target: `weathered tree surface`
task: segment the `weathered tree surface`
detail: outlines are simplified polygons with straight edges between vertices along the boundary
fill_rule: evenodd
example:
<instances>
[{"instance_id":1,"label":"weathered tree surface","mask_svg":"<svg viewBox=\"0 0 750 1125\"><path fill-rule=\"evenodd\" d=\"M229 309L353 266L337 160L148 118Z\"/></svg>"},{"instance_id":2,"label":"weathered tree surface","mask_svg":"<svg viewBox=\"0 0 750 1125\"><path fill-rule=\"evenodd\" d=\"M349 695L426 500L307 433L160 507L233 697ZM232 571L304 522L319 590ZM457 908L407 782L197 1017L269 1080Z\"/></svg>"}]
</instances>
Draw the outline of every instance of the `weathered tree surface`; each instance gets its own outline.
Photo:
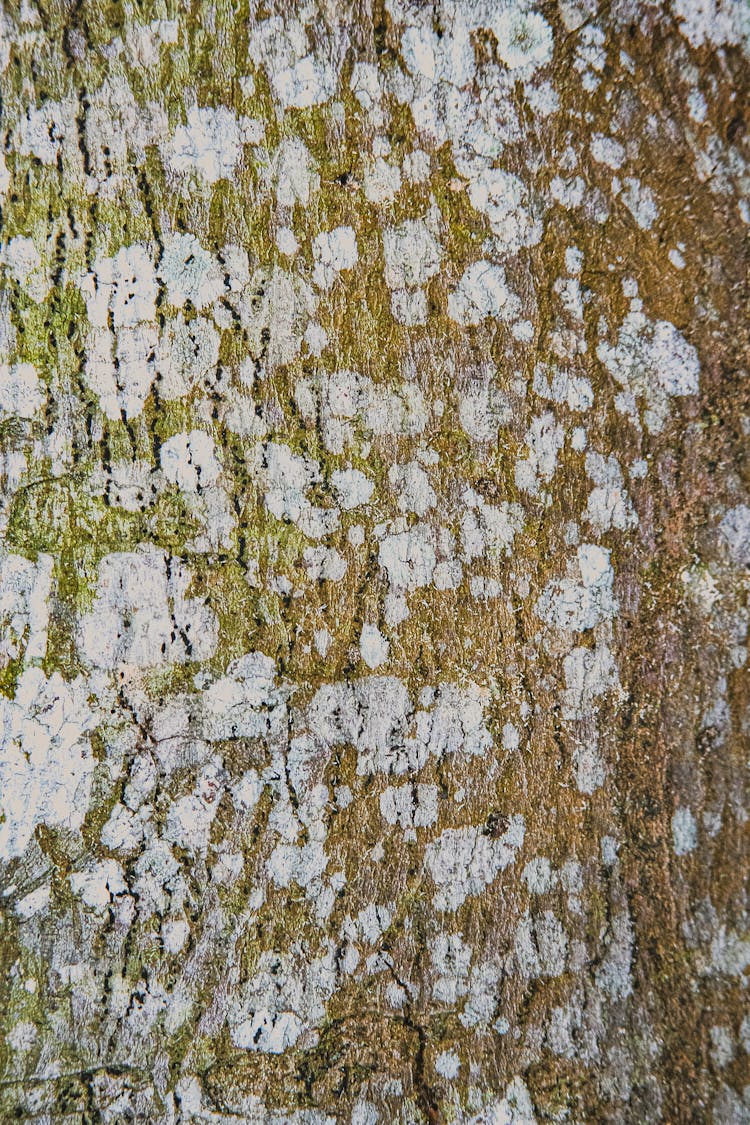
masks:
<instances>
[{"instance_id":1,"label":"weathered tree surface","mask_svg":"<svg viewBox=\"0 0 750 1125\"><path fill-rule=\"evenodd\" d=\"M750 10L744 0L441 0L235 0L21 0L0 12L2 242L0 308L0 1118L4 1121L327 1125L750 1122L750 967L747 629L750 552L749 144Z\"/></svg>"}]
</instances>

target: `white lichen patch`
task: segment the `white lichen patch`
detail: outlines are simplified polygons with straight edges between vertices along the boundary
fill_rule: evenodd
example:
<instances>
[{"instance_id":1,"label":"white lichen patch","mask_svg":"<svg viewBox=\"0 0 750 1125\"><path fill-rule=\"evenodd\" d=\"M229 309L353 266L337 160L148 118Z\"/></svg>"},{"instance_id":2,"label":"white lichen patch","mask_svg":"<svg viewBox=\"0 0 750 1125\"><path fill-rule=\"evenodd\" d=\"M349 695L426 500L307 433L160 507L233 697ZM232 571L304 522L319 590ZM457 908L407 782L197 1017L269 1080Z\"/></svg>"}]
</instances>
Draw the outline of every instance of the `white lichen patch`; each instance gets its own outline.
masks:
<instances>
[{"instance_id":1,"label":"white lichen patch","mask_svg":"<svg viewBox=\"0 0 750 1125\"><path fill-rule=\"evenodd\" d=\"M43 659L46 654L49 618L49 599L52 583L53 557L41 553L35 563L21 555L0 553L0 667L6 666L8 662L19 658L22 654L27 662L37 659Z\"/></svg>"},{"instance_id":2,"label":"white lichen patch","mask_svg":"<svg viewBox=\"0 0 750 1125\"><path fill-rule=\"evenodd\" d=\"M594 648L576 647L564 658L565 690L563 716L566 720L581 719L592 716L595 712L598 700L619 687L619 681L616 664L612 652L604 642Z\"/></svg>"},{"instance_id":3,"label":"white lichen patch","mask_svg":"<svg viewBox=\"0 0 750 1125\"><path fill-rule=\"evenodd\" d=\"M220 473L220 468L216 455L214 443L210 435L200 429L186 433L177 434L163 443L160 452L160 462L165 478L186 492L196 492L216 484Z\"/></svg>"},{"instance_id":4,"label":"white lichen patch","mask_svg":"<svg viewBox=\"0 0 750 1125\"><path fill-rule=\"evenodd\" d=\"M537 496L541 485L550 481L555 473L558 455L564 443L565 438L564 429L552 413L546 413L532 421L526 436L527 456L517 459L515 469L515 480L518 488Z\"/></svg>"},{"instance_id":5,"label":"white lichen patch","mask_svg":"<svg viewBox=\"0 0 750 1125\"><path fill-rule=\"evenodd\" d=\"M390 585L394 590L410 591L430 584L436 563L436 547L434 533L430 527L424 524L417 524L413 529L383 537L379 549L379 562L387 574Z\"/></svg>"},{"instance_id":6,"label":"white lichen patch","mask_svg":"<svg viewBox=\"0 0 750 1125\"><path fill-rule=\"evenodd\" d=\"M746 51L750 48L750 20L743 6L723 3L719 0L708 0L695 4L687 0L673 0L672 8L681 32L693 48L699 48L706 44L720 46L725 44L742 45Z\"/></svg>"},{"instance_id":7,"label":"white lichen patch","mask_svg":"<svg viewBox=\"0 0 750 1125\"><path fill-rule=\"evenodd\" d=\"M413 437L423 432L427 423L428 413L423 392L413 383L398 384L394 387L374 384L370 378L350 370L339 370L330 375L322 374L316 379L301 379L294 390L297 406L305 421L317 421L324 446L329 452L339 454L359 439L366 440L374 436L392 435Z\"/></svg>"},{"instance_id":8,"label":"white lichen patch","mask_svg":"<svg viewBox=\"0 0 750 1125\"><path fill-rule=\"evenodd\" d=\"M374 492L374 484L362 471L353 469L334 471L331 476L331 483L341 508L347 511L368 503Z\"/></svg>"},{"instance_id":9,"label":"white lichen patch","mask_svg":"<svg viewBox=\"0 0 750 1125\"><path fill-rule=\"evenodd\" d=\"M642 184L636 177L624 177L624 189L621 194L621 198L640 228L644 230L650 230L659 217L659 211L652 192L648 186Z\"/></svg>"},{"instance_id":10,"label":"white lichen patch","mask_svg":"<svg viewBox=\"0 0 750 1125\"><path fill-rule=\"evenodd\" d=\"M79 645L83 657L95 667L113 669L122 663L145 667L191 659L203 660L213 652L217 637L217 623L214 613L200 600L189 596L190 573L184 563L151 546L143 546L135 552L117 552L106 556L99 565L96 596L92 610L81 618L79 633Z\"/></svg>"},{"instance_id":11,"label":"white lichen patch","mask_svg":"<svg viewBox=\"0 0 750 1125\"><path fill-rule=\"evenodd\" d=\"M359 644L360 652L363 661L372 671L388 661L390 647L389 642L380 631L376 625L365 623L362 628Z\"/></svg>"},{"instance_id":12,"label":"white lichen patch","mask_svg":"<svg viewBox=\"0 0 750 1125\"><path fill-rule=\"evenodd\" d=\"M467 268L454 291L448 296L448 315L461 326L476 326L489 317L496 317L504 321L511 321L517 318L520 308L519 298L508 287L504 268L485 260L476 262Z\"/></svg>"},{"instance_id":13,"label":"white lichen patch","mask_svg":"<svg viewBox=\"0 0 750 1125\"><path fill-rule=\"evenodd\" d=\"M0 722L3 752L0 761L0 856L5 860L23 855L38 824L75 830L81 829L87 812L95 762L88 738L97 720L89 705L89 688L82 676L67 684L57 671L48 679L40 668L28 667L21 676L13 700L0 695Z\"/></svg>"},{"instance_id":14,"label":"white lichen patch","mask_svg":"<svg viewBox=\"0 0 750 1125\"><path fill-rule=\"evenodd\" d=\"M26 102L19 124L18 148L21 154L31 154L44 164L53 166L59 158L61 147L70 131L70 123L75 112L75 101L69 97L62 101L47 99L39 106Z\"/></svg>"},{"instance_id":15,"label":"white lichen patch","mask_svg":"<svg viewBox=\"0 0 750 1125\"><path fill-rule=\"evenodd\" d=\"M429 481L428 475L422 466L416 460L402 465L396 464L392 465L388 474L389 483L396 494L399 509L404 512L412 512L419 516L425 516L430 509L437 503L437 497Z\"/></svg>"},{"instance_id":16,"label":"white lichen patch","mask_svg":"<svg viewBox=\"0 0 750 1125\"><path fill-rule=\"evenodd\" d=\"M383 817L389 824L398 825L405 829L428 827L436 823L438 812L438 791L436 785L420 784L407 784L399 786L392 786L385 789L380 798L380 810Z\"/></svg>"},{"instance_id":17,"label":"white lichen patch","mask_svg":"<svg viewBox=\"0 0 750 1125\"><path fill-rule=\"evenodd\" d=\"M639 301L635 299L620 328L616 345L612 346L602 342L597 349L598 358L628 394L645 401L644 422L651 433L660 433L669 415L669 398L698 394L700 366L696 350L669 321L651 322L641 310Z\"/></svg>"},{"instance_id":18,"label":"white lichen patch","mask_svg":"<svg viewBox=\"0 0 750 1125\"><path fill-rule=\"evenodd\" d=\"M542 237L542 224L533 214L534 209L527 189L518 177L501 169L491 169L481 173L469 188L469 199L476 209L487 216L494 238L494 242L499 252L507 254L514 254L523 247L536 245Z\"/></svg>"},{"instance_id":19,"label":"white lichen patch","mask_svg":"<svg viewBox=\"0 0 750 1125\"><path fill-rule=\"evenodd\" d=\"M605 763L602 758L597 740L589 738L576 747L573 753L573 772L576 786L579 792L590 795L603 786L606 779L607 771Z\"/></svg>"},{"instance_id":20,"label":"white lichen patch","mask_svg":"<svg viewBox=\"0 0 750 1125\"><path fill-rule=\"evenodd\" d=\"M479 442L489 442L497 439L499 429L511 419L512 413L507 397L499 388L488 371L485 376L472 378L468 385L458 393L458 407L459 417L462 427L469 436Z\"/></svg>"},{"instance_id":21,"label":"white lichen patch","mask_svg":"<svg viewBox=\"0 0 750 1125\"><path fill-rule=\"evenodd\" d=\"M513 6L500 11L491 24L491 28L497 41L498 56L511 71L521 71L526 74L533 72L550 61L553 50L553 30L539 12Z\"/></svg>"},{"instance_id":22,"label":"white lichen patch","mask_svg":"<svg viewBox=\"0 0 750 1125\"><path fill-rule=\"evenodd\" d=\"M195 236L187 234L174 234L167 240L158 270L158 276L166 284L169 300L175 307L182 308L187 301L200 311L224 292L224 280L222 272L216 259L203 248Z\"/></svg>"},{"instance_id":23,"label":"white lichen patch","mask_svg":"<svg viewBox=\"0 0 750 1125\"><path fill-rule=\"evenodd\" d=\"M32 419L44 402L43 386L34 366L28 363L21 363L10 366L4 364L0 365L0 417L16 417L24 419Z\"/></svg>"},{"instance_id":24,"label":"white lichen patch","mask_svg":"<svg viewBox=\"0 0 750 1125\"><path fill-rule=\"evenodd\" d=\"M721 521L720 526L720 531L726 545L730 559L737 565L745 567L750 563L750 505L740 504L728 511Z\"/></svg>"},{"instance_id":25,"label":"white lichen patch","mask_svg":"<svg viewBox=\"0 0 750 1125\"><path fill-rule=\"evenodd\" d=\"M205 317L199 316L188 320L178 316L175 320L168 322L161 343L160 375L159 392L164 399L171 401L187 396L198 385L212 379L217 369L220 338L212 323Z\"/></svg>"},{"instance_id":26,"label":"white lichen patch","mask_svg":"<svg viewBox=\"0 0 750 1125\"><path fill-rule=\"evenodd\" d=\"M678 856L682 856L694 851L698 843L697 823L689 807L684 806L677 809L671 820L674 852Z\"/></svg>"},{"instance_id":27,"label":"white lichen patch","mask_svg":"<svg viewBox=\"0 0 750 1125\"><path fill-rule=\"evenodd\" d=\"M514 953L520 974L526 978L549 977L557 977L565 972L568 950L568 939L560 921L551 910L545 910L538 917L527 912L522 918L516 931L514 942Z\"/></svg>"},{"instance_id":28,"label":"white lichen patch","mask_svg":"<svg viewBox=\"0 0 750 1125\"><path fill-rule=\"evenodd\" d=\"M510 554L515 538L523 529L524 514L521 505L504 502L498 506L488 504L472 490L468 488L463 497L466 510L461 522L460 536L464 557L467 561L487 556L492 557Z\"/></svg>"},{"instance_id":29,"label":"white lichen patch","mask_svg":"<svg viewBox=\"0 0 750 1125\"><path fill-rule=\"evenodd\" d=\"M613 170L618 170L623 164L625 160L625 150L622 144L613 137L599 134L592 138L590 146L591 155L595 161L608 167Z\"/></svg>"},{"instance_id":30,"label":"white lichen patch","mask_svg":"<svg viewBox=\"0 0 750 1125\"><path fill-rule=\"evenodd\" d=\"M298 948L284 953L266 952L261 955L255 974L246 984L229 1013L230 1036L234 1045L240 1048L270 1054L280 1054L295 1044L303 1033L320 1022L324 1018L326 1004L336 986L336 966L333 950L308 962L302 949Z\"/></svg>"},{"instance_id":31,"label":"white lichen patch","mask_svg":"<svg viewBox=\"0 0 750 1125\"><path fill-rule=\"evenodd\" d=\"M462 829L447 829L434 841L427 845L425 852L425 862L431 877L437 888L433 901L436 910L454 912L469 897L480 893L495 880L499 872L514 862L517 850L524 843L525 825L523 816L515 815L510 818L509 827L496 839L480 827L470 827Z\"/></svg>"},{"instance_id":32,"label":"white lichen patch","mask_svg":"<svg viewBox=\"0 0 750 1125\"><path fill-rule=\"evenodd\" d=\"M73 873L70 880L71 890L91 909L103 909L109 906L116 896L127 893L128 889L121 865L113 860L106 860L101 862L92 864L82 871Z\"/></svg>"},{"instance_id":33,"label":"white lichen patch","mask_svg":"<svg viewBox=\"0 0 750 1125\"><path fill-rule=\"evenodd\" d=\"M279 15L260 21L253 29L249 44L249 58L256 65L264 66L270 79L274 95L281 111L292 108L304 109L324 103L332 97L338 83L338 75L329 61L310 48L307 31L302 21L296 18L282 19Z\"/></svg>"},{"instance_id":34,"label":"white lichen patch","mask_svg":"<svg viewBox=\"0 0 750 1125\"><path fill-rule=\"evenodd\" d=\"M421 289L439 270L441 263L441 250L438 242L424 220L408 220L399 226L386 229L383 233L383 245L385 261L385 281L392 291L394 313L403 306L410 293L413 299L419 295L427 308ZM417 319L413 317L404 323L422 323L424 318ZM404 320L398 314L395 319Z\"/></svg>"},{"instance_id":35,"label":"white lichen patch","mask_svg":"<svg viewBox=\"0 0 750 1125\"><path fill-rule=\"evenodd\" d=\"M88 319L95 328L108 328L110 313L115 330L155 320L156 300L158 290L155 268L148 249L144 244L136 243L127 247L122 247L114 257L101 258L96 261L93 271L82 278L80 286L86 302Z\"/></svg>"},{"instance_id":36,"label":"white lichen patch","mask_svg":"<svg viewBox=\"0 0 750 1125\"><path fill-rule=\"evenodd\" d=\"M0 260L35 303L44 300L51 287L51 277L42 257L32 238L19 235L9 240L0 253Z\"/></svg>"},{"instance_id":37,"label":"white lichen patch","mask_svg":"<svg viewBox=\"0 0 750 1125\"><path fill-rule=\"evenodd\" d=\"M330 289L339 273L343 270L353 269L358 260L358 249L355 231L349 226L342 226L320 234L313 240L313 251L315 262L313 277L314 283L324 290Z\"/></svg>"},{"instance_id":38,"label":"white lichen patch","mask_svg":"<svg viewBox=\"0 0 750 1125\"><path fill-rule=\"evenodd\" d=\"M594 395L590 380L586 377L567 370L554 368L551 372L542 365L535 367L533 386L534 392L542 397L567 406L572 411L588 411L594 403Z\"/></svg>"},{"instance_id":39,"label":"white lichen patch","mask_svg":"<svg viewBox=\"0 0 750 1125\"><path fill-rule=\"evenodd\" d=\"M436 1057L435 1064L435 1071L442 1077L446 1079L451 1080L457 1077L460 1069L460 1058L454 1051L443 1051Z\"/></svg>"},{"instance_id":40,"label":"white lichen patch","mask_svg":"<svg viewBox=\"0 0 750 1125\"><path fill-rule=\"evenodd\" d=\"M326 509L312 504L305 493L321 478L320 469L316 463L307 458L296 455L285 444L269 443L264 449L262 472L266 482L264 501L267 508L277 519L286 519L296 523L305 534L314 539L319 539L330 533L338 525L339 513L337 508Z\"/></svg>"},{"instance_id":41,"label":"white lichen patch","mask_svg":"<svg viewBox=\"0 0 750 1125\"><path fill-rule=\"evenodd\" d=\"M233 112L225 106L211 107L194 106L187 112L187 124L178 126L171 141L165 147L165 154L169 167L176 173L183 175L194 175L207 184L212 185L222 179L231 179L242 155L242 147L245 140L258 139L251 128L248 136L243 129L245 122L239 122Z\"/></svg>"},{"instance_id":42,"label":"white lichen patch","mask_svg":"<svg viewBox=\"0 0 750 1125\"><path fill-rule=\"evenodd\" d=\"M88 384L98 397L101 409L110 420L130 419L142 413L156 376L160 342L158 330L154 324L144 323L120 330L116 337L108 331L94 329L89 336L85 375ZM186 393L186 386L178 393Z\"/></svg>"},{"instance_id":43,"label":"white lichen patch","mask_svg":"<svg viewBox=\"0 0 750 1125\"><path fill-rule=\"evenodd\" d=\"M536 604L536 613L551 626L566 631L575 632L593 629L598 623L611 619L617 613L617 604L613 590L614 574L608 550L593 544L584 544L578 548L575 562L569 565L570 577L550 581Z\"/></svg>"},{"instance_id":44,"label":"white lichen patch","mask_svg":"<svg viewBox=\"0 0 750 1125\"><path fill-rule=\"evenodd\" d=\"M432 755L437 758L455 755L480 756L492 745L492 738L485 721L485 709L488 693L474 684L464 689L452 684L442 684L437 689L427 688L420 694L419 707L413 708L406 687L394 676L369 676L352 683L326 684L317 691L307 710L309 727L321 741L330 746L351 745L358 751L357 773L362 774L377 772L396 775L421 769Z\"/></svg>"},{"instance_id":45,"label":"white lichen patch","mask_svg":"<svg viewBox=\"0 0 750 1125\"><path fill-rule=\"evenodd\" d=\"M624 485L623 474L617 459L612 455L606 458L595 452L591 451L586 454L586 472L596 486L589 496L584 519L598 531L604 532L612 528L624 531L637 525L637 519Z\"/></svg>"},{"instance_id":46,"label":"white lichen patch","mask_svg":"<svg viewBox=\"0 0 750 1125\"><path fill-rule=\"evenodd\" d=\"M277 724L286 724L285 697L284 689L277 683L275 664L271 658L261 653L249 653L231 662L226 673L207 686L202 699L204 716L202 726L205 737L215 742L235 737L258 738L276 730ZM251 793L253 805L260 795L257 773L251 772L244 775L239 789L235 790L235 798L247 808Z\"/></svg>"},{"instance_id":47,"label":"white lichen patch","mask_svg":"<svg viewBox=\"0 0 750 1125\"><path fill-rule=\"evenodd\" d=\"M309 150L300 137L292 136L282 140L276 153L273 167L276 199L281 208L292 208L297 203L306 207L320 186L320 178L315 169L315 163Z\"/></svg>"}]
</instances>

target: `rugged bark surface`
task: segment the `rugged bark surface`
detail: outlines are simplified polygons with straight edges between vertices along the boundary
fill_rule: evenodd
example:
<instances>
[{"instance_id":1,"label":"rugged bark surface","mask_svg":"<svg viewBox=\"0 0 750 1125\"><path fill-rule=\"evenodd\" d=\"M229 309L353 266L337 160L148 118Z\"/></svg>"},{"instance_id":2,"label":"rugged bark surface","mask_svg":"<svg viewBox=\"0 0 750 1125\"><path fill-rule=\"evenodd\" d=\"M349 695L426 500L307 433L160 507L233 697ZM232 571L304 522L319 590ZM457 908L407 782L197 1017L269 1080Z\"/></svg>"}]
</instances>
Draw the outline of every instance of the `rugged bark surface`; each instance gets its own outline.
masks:
<instances>
[{"instance_id":1,"label":"rugged bark surface","mask_svg":"<svg viewBox=\"0 0 750 1125\"><path fill-rule=\"evenodd\" d=\"M2 290L0 294L0 813L2 1006L0 1117L45 1122L638 1122L750 1122L747 605L750 528L748 489L748 10L742 2L457 2L170 3L26 2L2 8Z\"/></svg>"}]
</instances>

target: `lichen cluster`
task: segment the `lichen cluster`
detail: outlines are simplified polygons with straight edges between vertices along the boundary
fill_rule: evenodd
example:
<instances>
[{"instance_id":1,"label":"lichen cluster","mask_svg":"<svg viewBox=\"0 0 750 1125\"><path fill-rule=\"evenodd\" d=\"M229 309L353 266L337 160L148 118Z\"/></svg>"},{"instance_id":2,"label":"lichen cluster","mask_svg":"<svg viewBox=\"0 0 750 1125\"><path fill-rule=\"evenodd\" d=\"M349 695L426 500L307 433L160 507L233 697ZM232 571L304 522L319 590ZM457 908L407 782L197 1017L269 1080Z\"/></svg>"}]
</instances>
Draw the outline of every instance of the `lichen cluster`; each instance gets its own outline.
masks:
<instances>
[{"instance_id":1,"label":"lichen cluster","mask_svg":"<svg viewBox=\"0 0 750 1125\"><path fill-rule=\"evenodd\" d=\"M594 0L276 1L26 0L0 8L0 871L0 1116L4 1121L334 1125L750 1121L750 916L747 898L748 574L750 563L748 295L750 12L739 0Z\"/></svg>"}]
</instances>

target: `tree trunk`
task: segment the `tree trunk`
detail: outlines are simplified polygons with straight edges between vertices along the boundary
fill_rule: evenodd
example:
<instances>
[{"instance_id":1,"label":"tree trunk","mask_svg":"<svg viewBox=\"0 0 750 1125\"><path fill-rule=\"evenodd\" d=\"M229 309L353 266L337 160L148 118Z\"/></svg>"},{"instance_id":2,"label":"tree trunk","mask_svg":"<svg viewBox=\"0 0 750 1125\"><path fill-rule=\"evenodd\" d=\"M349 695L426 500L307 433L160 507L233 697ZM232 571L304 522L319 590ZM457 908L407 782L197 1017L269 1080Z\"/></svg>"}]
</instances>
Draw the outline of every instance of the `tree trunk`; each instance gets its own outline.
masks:
<instances>
[{"instance_id":1,"label":"tree trunk","mask_svg":"<svg viewBox=\"0 0 750 1125\"><path fill-rule=\"evenodd\" d=\"M12 0L2 10L0 385L0 908L2 980L0 1117L41 1122L335 1123L750 1122L747 593L750 562L748 308L750 16L742 0L618 0L383 2Z\"/></svg>"}]
</instances>

